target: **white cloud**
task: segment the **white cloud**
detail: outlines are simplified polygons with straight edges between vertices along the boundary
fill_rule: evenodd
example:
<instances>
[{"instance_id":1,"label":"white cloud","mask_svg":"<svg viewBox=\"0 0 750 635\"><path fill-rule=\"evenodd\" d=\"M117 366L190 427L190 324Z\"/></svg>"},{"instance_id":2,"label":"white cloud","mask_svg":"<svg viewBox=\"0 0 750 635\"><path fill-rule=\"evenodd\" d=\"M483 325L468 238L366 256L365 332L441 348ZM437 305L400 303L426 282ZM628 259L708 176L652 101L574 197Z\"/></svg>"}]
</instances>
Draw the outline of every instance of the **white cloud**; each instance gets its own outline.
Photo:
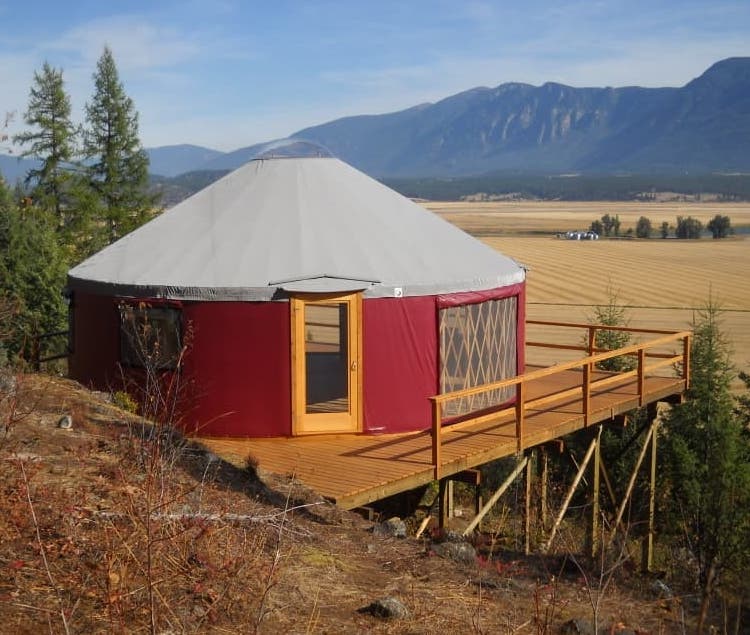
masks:
<instances>
[{"instance_id":1,"label":"white cloud","mask_svg":"<svg viewBox=\"0 0 750 635\"><path fill-rule=\"evenodd\" d=\"M108 45L112 50L119 68L125 71L167 67L187 62L199 54L202 47L186 35L171 27L160 26L142 17L125 15L96 19L82 24L68 31L56 39L49 42L45 47L48 51L66 53L92 69L101 54L104 46Z\"/></svg>"}]
</instances>

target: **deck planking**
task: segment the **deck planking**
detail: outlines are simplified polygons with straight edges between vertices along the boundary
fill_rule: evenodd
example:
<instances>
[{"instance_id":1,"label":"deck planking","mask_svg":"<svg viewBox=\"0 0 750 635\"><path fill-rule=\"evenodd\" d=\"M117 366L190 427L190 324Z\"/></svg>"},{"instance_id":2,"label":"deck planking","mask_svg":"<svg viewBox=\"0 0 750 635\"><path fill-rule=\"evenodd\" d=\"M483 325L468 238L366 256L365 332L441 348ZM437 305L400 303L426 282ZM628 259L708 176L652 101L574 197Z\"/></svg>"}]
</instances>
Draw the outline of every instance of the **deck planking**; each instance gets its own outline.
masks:
<instances>
[{"instance_id":1,"label":"deck planking","mask_svg":"<svg viewBox=\"0 0 750 635\"><path fill-rule=\"evenodd\" d=\"M211 451L233 464L244 467L249 456L264 471L291 476L345 509L351 509L428 483L435 477L432 462L432 439L429 431L391 435L372 435L338 434L283 438L197 438ZM443 427L440 474L445 477L499 458L515 455L517 450L515 411L510 409L482 422ZM528 409L525 415L522 448L528 449L585 428L582 399L567 397L553 402L540 409ZM637 380L632 379L606 389L591 392L588 427L611 420L639 405ZM566 371L529 383L529 400L557 393L581 384L580 371ZM644 381L644 405L681 394L685 388L684 379L649 375ZM596 372L601 378L607 374Z\"/></svg>"}]
</instances>

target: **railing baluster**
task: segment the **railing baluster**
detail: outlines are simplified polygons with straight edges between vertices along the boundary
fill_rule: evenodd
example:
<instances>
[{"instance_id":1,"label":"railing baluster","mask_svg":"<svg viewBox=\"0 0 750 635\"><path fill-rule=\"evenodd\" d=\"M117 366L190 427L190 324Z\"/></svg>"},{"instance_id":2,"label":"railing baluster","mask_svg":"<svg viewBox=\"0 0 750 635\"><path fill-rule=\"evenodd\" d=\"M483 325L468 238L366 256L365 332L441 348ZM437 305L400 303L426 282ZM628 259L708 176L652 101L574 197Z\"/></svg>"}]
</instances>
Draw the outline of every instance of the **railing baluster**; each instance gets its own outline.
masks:
<instances>
[{"instance_id":1,"label":"railing baluster","mask_svg":"<svg viewBox=\"0 0 750 635\"><path fill-rule=\"evenodd\" d=\"M515 406L516 424L517 452L520 454L523 450L524 421L526 392L526 382L522 381L516 384L516 404Z\"/></svg>"},{"instance_id":2,"label":"railing baluster","mask_svg":"<svg viewBox=\"0 0 750 635\"><path fill-rule=\"evenodd\" d=\"M442 420L442 406L441 401L437 399L432 399L433 409L432 442L432 460L434 472L434 480L440 480L441 454L441 442Z\"/></svg>"},{"instance_id":3,"label":"railing baluster","mask_svg":"<svg viewBox=\"0 0 750 635\"><path fill-rule=\"evenodd\" d=\"M584 426L588 426L589 422L591 389L591 382L592 366L590 362L583 365L582 401L582 408L584 420Z\"/></svg>"},{"instance_id":4,"label":"railing baluster","mask_svg":"<svg viewBox=\"0 0 750 635\"><path fill-rule=\"evenodd\" d=\"M644 405L645 370L645 348L638 349L638 401L640 407Z\"/></svg>"}]
</instances>

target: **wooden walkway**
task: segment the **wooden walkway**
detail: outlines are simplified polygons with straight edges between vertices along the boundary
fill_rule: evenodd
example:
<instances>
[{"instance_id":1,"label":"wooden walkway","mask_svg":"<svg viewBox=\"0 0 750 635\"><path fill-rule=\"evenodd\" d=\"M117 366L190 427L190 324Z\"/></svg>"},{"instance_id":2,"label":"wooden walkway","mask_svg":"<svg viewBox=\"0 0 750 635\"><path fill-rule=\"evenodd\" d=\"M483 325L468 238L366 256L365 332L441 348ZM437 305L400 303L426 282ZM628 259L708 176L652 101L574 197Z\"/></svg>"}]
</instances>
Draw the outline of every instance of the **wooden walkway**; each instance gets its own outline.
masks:
<instances>
[{"instance_id":1,"label":"wooden walkway","mask_svg":"<svg viewBox=\"0 0 750 635\"><path fill-rule=\"evenodd\" d=\"M439 435L439 475L446 477L498 458L514 455L520 450L532 447L605 421L639 406L682 395L689 377L648 376L642 370L637 377L624 377L621 383L612 383L612 373L592 371L588 378L588 418L584 414L584 398L581 390L583 369L566 369L526 382L524 399L528 406L523 413L523 432L520 444L517 435L517 409L511 408L496 415L454 425L443 425ZM430 482L435 476L433 432L426 431L419 433L377 436L355 435L327 435L287 438L228 439L206 438L197 439L214 453L235 464L244 466L249 455L262 470L290 475L345 509L355 508ZM596 387L598 380L604 380L601 390ZM537 409L534 400L545 403ZM571 396L577 388L579 395Z\"/></svg>"}]
</instances>

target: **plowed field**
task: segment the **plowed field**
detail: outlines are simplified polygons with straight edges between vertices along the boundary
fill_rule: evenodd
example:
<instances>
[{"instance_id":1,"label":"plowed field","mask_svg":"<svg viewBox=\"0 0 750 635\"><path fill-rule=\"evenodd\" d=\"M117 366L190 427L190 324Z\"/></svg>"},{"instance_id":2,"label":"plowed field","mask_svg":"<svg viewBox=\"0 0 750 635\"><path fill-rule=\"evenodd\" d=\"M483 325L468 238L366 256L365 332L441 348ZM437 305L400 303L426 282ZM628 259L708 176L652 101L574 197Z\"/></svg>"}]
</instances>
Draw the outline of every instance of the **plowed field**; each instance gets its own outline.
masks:
<instances>
[{"instance_id":1,"label":"plowed field","mask_svg":"<svg viewBox=\"0 0 750 635\"><path fill-rule=\"evenodd\" d=\"M733 349L735 365L750 371L750 235L740 235L724 240L676 240L672 239L573 241L554 238L554 231L588 228L590 222L605 213L619 214L625 231L642 215L648 217L656 227L664 220L674 223L677 214L695 217L705 223L717 213L729 216L734 227L750 225L750 205L567 203L431 203L426 206L528 267L528 318L562 321L588 321L596 304L607 303L609 286L616 292L619 304L627 307L631 326L680 330L688 327L695 311L701 308L711 295L723 309L723 330Z\"/></svg>"}]
</instances>

